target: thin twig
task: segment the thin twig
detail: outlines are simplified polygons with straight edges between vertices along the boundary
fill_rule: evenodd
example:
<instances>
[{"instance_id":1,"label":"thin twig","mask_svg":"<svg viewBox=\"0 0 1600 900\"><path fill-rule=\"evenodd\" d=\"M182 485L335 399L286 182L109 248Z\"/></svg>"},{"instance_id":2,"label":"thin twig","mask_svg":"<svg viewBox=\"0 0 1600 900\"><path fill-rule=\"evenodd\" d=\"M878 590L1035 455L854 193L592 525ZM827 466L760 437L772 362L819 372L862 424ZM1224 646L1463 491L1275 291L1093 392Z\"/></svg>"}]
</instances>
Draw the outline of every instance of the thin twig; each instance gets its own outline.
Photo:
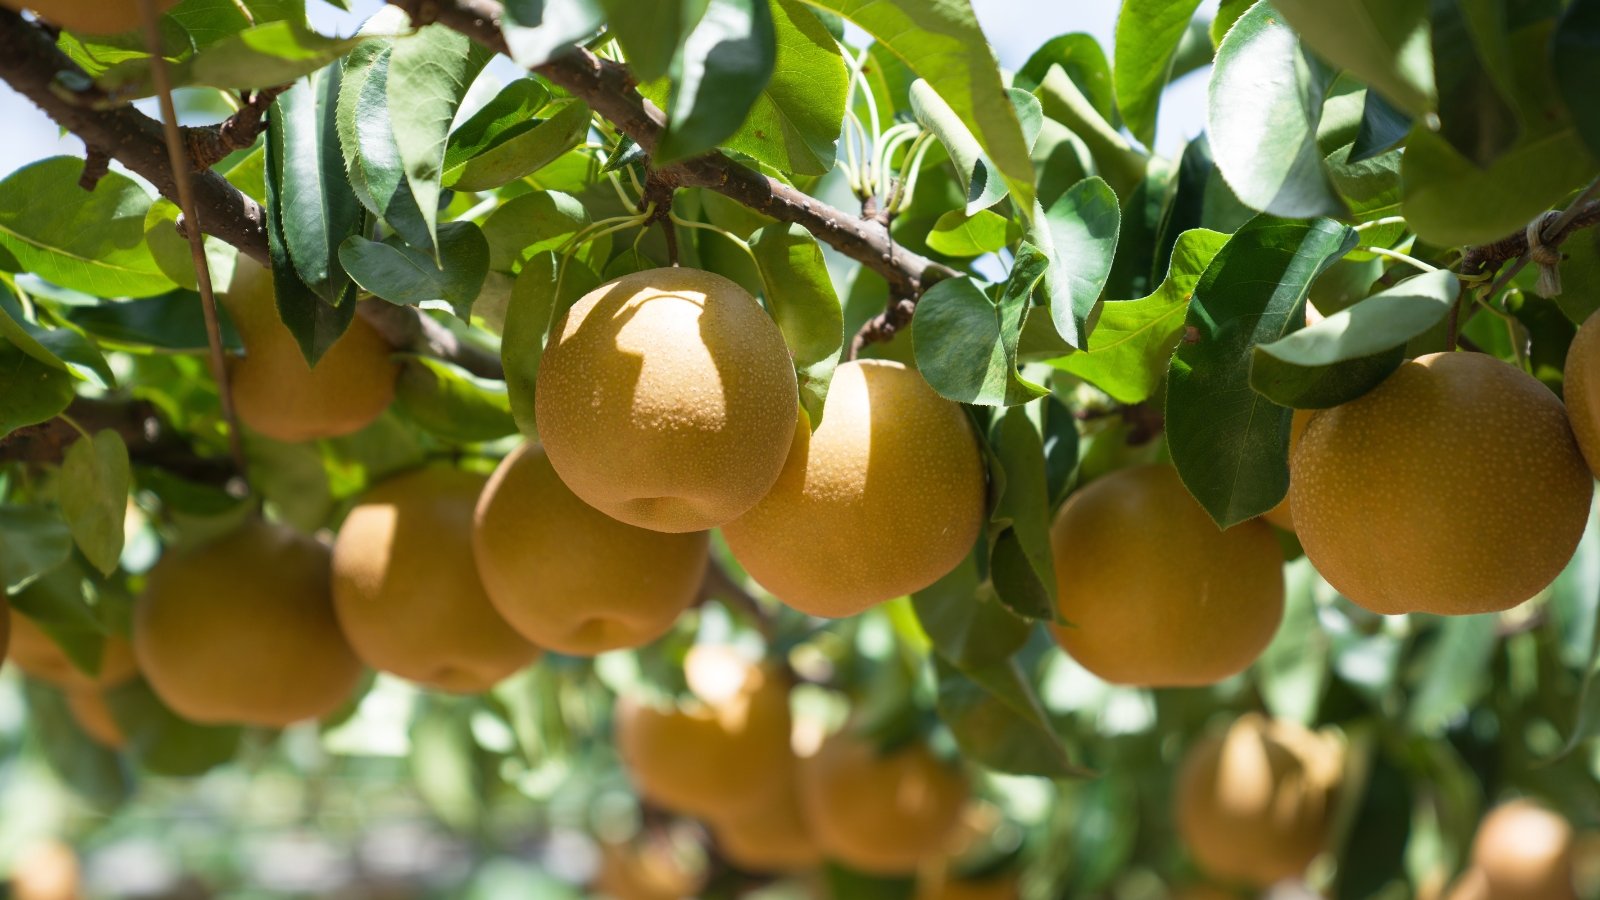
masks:
<instances>
[{"instance_id":1,"label":"thin twig","mask_svg":"<svg viewBox=\"0 0 1600 900\"><path fill-rule=\"evenodd\" d=\"M770 643L775 634L775 627L772 618L751 593L730 576L718 561L713 558L708 565L700 591L700 601L715 599L744 614Z\"/></svg>"},{"instance_id":2,"label":"thin twig","mask_svg":"<svg viewBox=\"0 0 1600 900\"><path fill-rule=\"evenodd\" d=\"M233 400L209 267L205 252L202 225L189 177L190 161L186 156L177 119L169 71L160 50L161 44L158 9L154 0L138 0L145 40L151 55L151 72L160 103L167 154L195 270L209 346L212 373L218 387L222 412L227 425L230 451L242 479L246 477L246 462L239 422Z\"/></svg>"}]
</instances>

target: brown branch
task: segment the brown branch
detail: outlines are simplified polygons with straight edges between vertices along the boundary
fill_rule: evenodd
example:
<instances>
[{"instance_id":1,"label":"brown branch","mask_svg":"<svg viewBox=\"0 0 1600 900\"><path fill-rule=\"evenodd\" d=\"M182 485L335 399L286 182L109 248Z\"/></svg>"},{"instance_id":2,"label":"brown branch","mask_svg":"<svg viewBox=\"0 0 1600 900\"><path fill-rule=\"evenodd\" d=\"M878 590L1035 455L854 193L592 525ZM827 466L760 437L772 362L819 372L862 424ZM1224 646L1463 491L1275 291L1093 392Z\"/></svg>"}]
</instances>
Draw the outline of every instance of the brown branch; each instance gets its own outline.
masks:
<instances>
[{"instance_id":1,"label":"brown branch","mask_svg":"<svg viewBox=\"0 0 1600 900\"><path fill-rule=\"evenodd\" d=\"M207 170L235 151L250 148L266 127L265 114L277 97L291 86L281 85L251 92L243 98L243 106L221 123L208 126L186 126L181 129L185 146L196 168Z\"/></svg>"},{"instance_id":2,"label":"brown branch","mask_svg":"<svg viewBox=\"0 0 1600 900\"><path fill-rule=\"evenodd\" d=\"M201 455L169 424L154 404L143 400L112 400L78 397L73 400L66 411L68 416L91 434L110 429L121 436L128 449L131 463L163 469L197 483L225 487L240 474L237 468L227 457ZM57 417L46 422L18 429L0 438L0 462L19 462L35 464L59 464L68 448L82 437L75 427L63 418Z\"/></svg>"},{"instance_id":3,"label":"brown branch","mask_svg":"<svg viewBox=\"0 0 1600 900\"><path fill-rule=\"evenodd\" d=\"M1502 263L1524 256L1530 250L1526 230L1519 231L1490 243L1468 248L1462 256L1459 269L1460 273L1467 276L1480 274ZM1577 230L1600 224L1600 201L1591 201L1577 207L1570 220L1559 229L1543 236L1545 245L1554 247L1566 240Z\"/></svg>"}]
</instances>

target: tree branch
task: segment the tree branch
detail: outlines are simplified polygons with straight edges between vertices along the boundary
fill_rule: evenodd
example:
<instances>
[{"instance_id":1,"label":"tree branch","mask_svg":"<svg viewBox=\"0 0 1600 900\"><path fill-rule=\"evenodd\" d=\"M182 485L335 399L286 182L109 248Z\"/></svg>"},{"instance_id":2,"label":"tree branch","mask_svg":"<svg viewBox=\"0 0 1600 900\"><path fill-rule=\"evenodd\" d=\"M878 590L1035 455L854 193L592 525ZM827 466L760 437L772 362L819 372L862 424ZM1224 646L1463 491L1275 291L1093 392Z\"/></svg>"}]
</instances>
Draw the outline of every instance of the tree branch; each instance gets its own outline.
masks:
<instances>
[{"instance_id":1,"label":"tree branch","mask_svg":"<svg viewBox=\"0 0 1600 900\"><path fill-rule=\"evenodd\" d=\"M240 474L231 460L223 456L210 457L201 455L171 427L155 405L145 400L110 400L79 397L73 400L65 412L90 434L109 429L120 435L128 449L131 463L164 469L193 482L223 487ZM19 462L35 464L59 464L68 448L82 437L75 427L63 418L57 417L46 422L18 429L0 438L0 462Z\"/></svg>"}]
</instances>

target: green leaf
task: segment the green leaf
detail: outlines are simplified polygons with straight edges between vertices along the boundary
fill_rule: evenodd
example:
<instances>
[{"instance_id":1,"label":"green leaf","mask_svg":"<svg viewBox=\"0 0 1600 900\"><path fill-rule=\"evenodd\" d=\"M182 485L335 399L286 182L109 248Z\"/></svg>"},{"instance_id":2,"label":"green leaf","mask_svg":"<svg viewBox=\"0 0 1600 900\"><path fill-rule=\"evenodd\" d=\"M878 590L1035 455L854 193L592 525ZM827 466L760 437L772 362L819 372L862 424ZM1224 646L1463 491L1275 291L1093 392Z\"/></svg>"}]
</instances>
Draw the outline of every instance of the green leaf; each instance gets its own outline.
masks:
<instances>
[{"instance_id":1,"label":"green leaf","mask_svg":"<svg viewBox=\"0 0 1600 900\"><path fill-rule=\"evenodd\" d=\"M1437 133L1457 151L1480 167L1489 165L1516 143L1519 135L1518 111L1509 102L1515 86L1510 70L1507 12L1499 0L1438 0L1429 4L1432 52L1437 98Z\"/></svg>"},{"instance_id":2,"label":"green leaf","mask_svg":"<svg viewBox=\"0 0 1600 900\"><path fill-rule=\"evenodd\" d=\"M780 171L798 175L822 175L833 169L844 115L848 80L847 70L837 42L814 13L797 0L774 0L771 7L776 40L773 74L750 107L740 128L721 144L728 149L745 154Z\"/></svg>"},{"instance_id":3,"label":"green leaf","mask_svg":"<svg viewBox=\"0 0 1600 900\"><path fill-rule=\"evenodd\" d=\"M91 564L107 575L116 570L124 544L124 526L131 480L128 452L121 436L108 429L76 441L64 454L58 485L58 501L77 545Z\"/></svg>"},{"instance_id":4,"label":"green leaf","mask_svg":"<svg viewBox=\"0 0 1600 900\"><path fill-rule=\"evenodd\" d=\"M530 77L515 79L500 90L498 94L460 125L452 130L448 138L444 166L446 182L468 160L500 144L530 127L536 116L551 100L551 90L540 80Z\"/></svg>"},{"instance_id":5,"label":"green leaf","mask_svg":"<svg viewBox=\"0 0 1600 900\"><path fill-rule=\"evenodd\" d=\"M1428 0L1273 0L1273 5L1308 48L1338 68L1351 72L1409 115L1422 116L1434 107L1433 62L1429 39Z\"/></svg>"},{"instance_id":6,"label":"green leaf","mask_svg":"<svg viewBox=\"0 0 1600 900\"><path fill-rule=\"evenodd\" d=\"M0 248L12 255L22 269L60 286L102 297L147 296L173 289L175 283L161 271L144 238L146 217L152 200L143 187L131 179L114 171L105 174L91 193L77 186L85 162L66 156L46 159L20 168L0 182Z\"/></svg>"},{"instance_id":7,"label":"green leaf","mask_svg":"<svg viewBox=\"0 0 1600 900\"><path fill-rule=\"evenodd\" d=\"M1148 147L1154 145L1157 116L1161 95L1168 81L1176 51L1200 0L1124 0L1118 15L1113 56L1116 98L1125 123L1135 138Z\"/></svg>"},{"instance_id":8,"label":"green leaf","mask_svg":"<svg viewBox=\"0 0 1600 900\"><path fill-rule=\"evenodd\" d=\"M1310 727L1316 723L1319 705L1328 685L1330 641L1317 619L1315 588L1320 579L1308 560L1303 556L1285 566L1285 602L1283 620L1276 634L1253 668L1265 704L1272 716Z\"/></svg>"},{"instance_id":9,"label":"green leaf","mask_svg":"<svg viewBox=\"0 0 1600 900\"><path fill-rule=\"evenodd\" d=\"M437 220L444 160L450 125L470 84L493 54L463 34L441 24L432 24L394 41L388 65L386 84L388 113L394 141L412 196L426 226L429 242L420 246L439 262L436 243Z\"/></svg>"},{"instance_id":10,"label":"green leaf","mask_svg":"<svg viewBox=\"0 0 1600 900\"><path fill-rule=\"evenodd\" d=\"M1088 352L1073 352L1061 357L1056 352L1071 349L1064 345L1030 354L1029 336L1037 330L1047 332L1053 328L1039 316L1031 316L1023 337L1024 358L1043 356L1053 366L1081 377L1123 403L1139 403L1151 398L1165 377L1168 361L1178 342L1192 292L1208 265L1228 240L1225 234L1196 228L1180 235L1173 251L1166 278L1154 292L1143 298L1106 304L1094 332L1090 335ZM1035 319L1039 320L1039 329L1032 326Z\"/></svg>"},{"instance_id":11,"label":"green leaf","mask_svg":"<svg viewBox=\"0 0 1600 900\"><path fill-rule=\"evenodd\" d=\"M990 769L1011 774L1064 778L1088 777L1091 773L1074 762L1071 754L1054 729L1037 696L1015 659L961 670L937 655L934 660L938 686L937 706L941 719L948 725L965 757Z\"/></svg>"},{"instance_id":12,"label":"green leaf","mask_svg":"<svg viewBox=\"0 0 1600 900\"><path fill-rule=\"evenodd\" d=\"M1573 0L1563 11L1553 37L1551 59L1558 90L1571 114L1576 130L1594 156L1600 157L1600 100L1593 88L1600 79L1600 0Z\"/></svg>"},{"instance_id":13,"label":"green leaf","mask_svg":"<svg viewBox=\"0 0 1600 900\"><path fill-rule=\"evenodd\" d=\"M339 245L348 237L362 232L365 216L344 174L335 118L340 84L340 68L331 67L300 82L278 97L272 108L271 150L277 182L277 210L286 252L302 283L327 304L337 306L350 280L338 262Z\"/></svg>"},{"instance_id":14,"label":"green leaf","mask_svg":"<svg viewBox=\"0 0 1600 900\"><path fill-rule=\"evenodd\" d=\"M594 0L511 0L505 4L501 25L512 59L523 68L531 69L544 63L568 47L589 37L599 30L604 20L601 6Z\"/></svg>"},{"instance_id":15,"label":"green leaf","mask_svg":"<svg viewBox=\"0 0 1600 900\"><path fill-rule=\"evenodd\" d=\"M169 68L173 87L202 86L228 90L257 90L295 81L339 59L364 40L366 36L343 38L322 36L299 21L277 20L247 28L222 38ZM149 56L114 65L95 80L102 89L126 97L152 96L156 93Z\"/></svg>"},{"instance_id":16,"label":"green leaf","mask_svg":"<svg viewBox=\"0 0 1600 900\"><path fill-rule=\"evenodd\" d=\"M988 159L978 141L953 108L940 97L926 80L918 79L910 87L911 109L917 120L940 140L950 157L965 196L964 214L970 216L996 205L1007 195L1009 188L993 163Z\"/></svg>"},{"instance_id":17,"label":"green leaf","mask_svg":"<svg viewBox=\"0 0 1600 900\"><path fill-rule=\"evenodd\" d=\"M1447 724L1463 716L1477 701L1490 684L1490 666L1498 641L1495 616L1450 616L1444 618L1427 653L1416 661L1417 671L1423 673L1408 693L1410 700L1406 715L1407 726L1414 732L1439 737Z\"/></svg>"},{"instance_id":18,"label":"green leaf","mask_svg":"<svg viewBox=\"0 0 1600 900\"><path fill-rule=\"evenodd\" d=\"M373 41L360 45L344 62L337 111L338 134L350 185L361 203L412 246L430 250L432 246L431 220L425 217L410 189L390 122L387 87L392 50L390 42Z\"/></svg>"},{"instance_id":19,"label":"green leaf","mask_svg":"<svg viewBox=\"0 0 1600 900\"><path fill-rule=\"evenodd\" d=\"M0 593L14 593L67 561L72 551L72 536L67 524L56 509L38 506L0 505Z\"/></svg>"},{"instance_id":20,"label":"green leaf","mask_svg":"<svg viewBox=\"0 0 1600 900\"><path fill-rule=\"evenodd\" d=\"M773 74L776 55L776 40L772 10L767 0L709 0L703 16L684 41L670 66L671 88L664 131L655 150L654 164L664 165L710 151L737 133Z\"/></svg>"},{"instance_id":21,"label":"green leaf","mask_svg":"<svg viewBox=\"0 0 1600 900\"><path fill-rule=\"evenodd\" d=\"M1560 635L1559 659L1570 668L1582 672L1582 684L1572 731L1563 749L1556 756L1556 760L1569 755L1591 737L1600 733L1600 672L1600 502L1592 507L1587 527L1572 559L1552 585L1548 609Z\"/></svg>"},{"instance_id":22,"label":"green leaf","mask_svg":"<svg viewBox=\"0 0 1600 900\"><path fill-rule=\"evenodd\" d=\"M1100 297L1110 273L1117 246L1121 217L1116 195L1107 183L1097 176L1084 180L1062 195L1047 211L1036 210L1032 239L1049 259L1050 264L1039 286L1041 300L1048 306L1058 334L1069 345L1078 348L1085 347L1099 313Z\"/></svg>"},{"instance_id":23,"label":"green leaf","mask_svg":"<svg viewBox=\"0 0 1600 900\"><path fill-rule=\"evenodd\" d=\"M941 215L927 238L928 246L937 252L957 258L973 257L998 251L1007 245L1009 224L1005 218L988 209L983 209L970 216L959 210L951 210Z\"/></svg>"},{"instance_id":24,"label":"green leaf","mask_svg":"<svg viewBox=\"0 0 1600 900\"><path fill-rule=\"evenodd\" d=\"M560 106L548 119L530 121L527 129L509 131L503 139L481 153L464 161L455 170L446 169L443 183L457 191L483 191L509 183L539 170L581 143L587 135L590 122L590 110L583 102L573 101Z\"/></svg>"},{"instance_id":25,"label":"green leaf","mask_svg":"<svg viewBox=\"0 0 1600 900\"><path fill-rule=\"evenodd\" d=\"M1005 661L1026 643L1031 632L1030 624L981 591L976 553L981 544L961 564L932 585L912 595L913 606L919 622L939 654L959 667L974 667Z\"/></svg>"},{"instance_id":26,"label":"green leaf","mask_svg":"<svg viewBox=\"0 0 1600 900\"><path fill-rule=\"evenodd\" d=\"M0 279L0 336L37 361L82 379L92 374L101 387L115 387L116 379L103 355L95 344L73 327L45 328L25 317L19 300L4 281Z\"/></svg>"},{"instance_id":27,"label":"green leaf","mask_svg":"<svg viewBox=\"0 0 1600 900\"><path fill-rule=\"evenodd\" d=\"M69 559L66 563L56 566L18 592L12 599L15 610L25 615L45 633L77 670L92 678L97 678L102 670L108 628L101 618L105 608L91 605L85 589L87 572L77 561Z\"/></svg>"},{"instance_id":28,"label":"green leaf","mask_svg":"<svg viewBox=\"0 0 1600 900\"><path fill-rule=\"evenodd\" d=\"M1250 385L1278 405L1296 408L1327 408L1351 401L1377 386L1403 361L1407 342L1442 322L1458 298L1460 286L1453 272L1441 271L1419 275L1271 343L1257 344L1252 352Z\"/></svg>"},{"instance_id":29,"label":"green leaf","mask_svg":"<svg viewBox=\"0 0 1600 900\"><path fill-rule=\"evenodd\" d=\"M1215 256L1197 284L1185 324L1186 333L1172 358L1167 379L1166 430L1172 459L1185 485L1223 529L1265 512L1282 499L1288 488L1287 449L1291 413L1248 388L1252 347L1280 338L1303 325L1305 299L1313 278L1356 245L1355 230L1331 221L1291 222L1261 216L1239 230Z\"/></svg>"},{"instance_id":30,"label":"green leaf","mask_svg":"<svg viewBox=\"0 0 1600 900\"><path fill-rule=\"evenodd\" d=\"M767 307L783 334L797 365L808 366L835 356L843 341L843 319L839 300L826 267L820 245L808 231L796 224L778 223L761 228L752 235L749 243L761 273Z\"/></svg>"},{"instance_id":31,"label":"green leaf","mask_svg":"<svg viewBox=\"0 0 1600 900\"><path fill-rule=\"evenodd\" d=\"M1011 276L997 299L993 299L970 277L949 278L926 290L913 315L913 348L920 373L939 394L953 401L990 406L1007 406L1026 402L1046 392L1044 388L1024 380L1017 371L1016 350L1023 318L1032 291L1045 274L1050 261L1032 245L1023 244Z\"/></svg>"},{"instance_id":32,"label":"green leaf","mask_svg":"<svg viewBox=\"0 0 1600 900\"><path fill-rule=\"evenodd\" d=\"M1052 65L1034 92L1040 102L1044 115L1066 127L1081 141L1094 161L1097 174L1106 180L1120 196L1130 195L1145 177L1148 157L1131 145L1127 140L1095 107L1061 66Z\"/></svg>"},{"instance_id":33,"label":"green leaf","mask_svg":"<svg viewBox=\"0 0 1600 900\"><path fill-rule=\"evenodd\" d=\"M405 361L397 385L397 400L408 415L427 430L454 443L482 443L517 433L517 424L512 418L506 384L503 380L479 378L452 364L426 357L415 357Z\"/></svg>"},{"instance_id":34,"label":"green leaf","mask_svg":"<svg viewBox=\"0 0 1600 900\"><path fill-rule=\"evenodd\" d=\"M1116 102L1111 67L1098 41L1091 34L1071 33L1052 38L1037 49L1013 78L1013 87L1031 92L1038 88L1052 66L1061 66L1065 73L1105 121L1112 122L1116 116Z\"/></svg>"},{"instance_id":35,"label":"green leaf","mask_svg":"<svg viewBox=\"0 0 1600 900\"><path fill-rule=\"evenodd\" d=\"M21 692L26 701L26 720L33 738L41 749L40 755L61 784L70 788L73 794L84 799L101 815L110 815L132 796L135 790L134 775L115 752L101 745L83 732L68 706L66 696L60 689L34 679L23 679Z\"/></svg>"},{"instance_id":36,"label":"green leaf","mask_svg":"<svg viewBox=\"0 0 1600 900\"><path fill-rule=\"evenodd\" d=\"M0 438L19 428L47 421L66 409L74 395L74 378L62 369L47 365L26 353L8 340L0 338Z\"/></svg>"},{"instance_id":37,"label":"green leaf","mask_svg":"<svg viewBox=\"0 0 1600 900\"><path fill-rule=\"evenodd\" d=\"M519 196L503 204L486 218L482 229L490 249L490 269L500 272L514 272L533 256L548 250L557 250L590 222L587 212L580 200L559 191L539 191Z\"/></svg>"},{"instance_id":38,"label":"green leaf","mask_svg":"<svg viewBox=\"0 0 1600 900\"><path fill-rule=\"evenodd\" d=\"M985 437L995 498L989 522L988 576L1000 601L1013 612L1027 619L1052 621L1057 618L1056 585L1050 537L1052 511L1043 434L1046 402L1008 408L996 416Z\"/></svg>"},{"instance_id":39,"label":"green leaf","mask_svg":"<svg viewBox=\"0 0 1600 900\"><path fill-rule=\"evenodd\" d=\"M243 730L236 726L209 726L196 724L183 719L166 707L144 681L135 679L106 691L105 698L119 727L128 738L129 750L147 770L156 774L175 777L195 776L233 759L239 750Z\"/></svg>"},{"instance_id":40,"label":"green leaf","mask_svg":"<svg viewBox=\"0 0 1600 900\"><path fill-rule=\"evenodd\" d=\"M926 0L811 0L811 4L838 14L860 27L891 53L900 58L952 108L975 136L1008 184L1020 210L1032 211L1033 173L1026 140L1013 105L1009 101L990 45L968 3L953 0L931 3Z\"/></svg>"},{"instance_id":41,"label":"green leaf","mask_svg":"<svg viewBox=\"0 0 1600 900\"><path fill-rule=\"evenodd\" d=\"M199 295L180 289L156 297L102 303L94 306L74 307L67 312L67 320L98 338L108 342L184 352L201 352L209 347ZM242 351L242 344L224 308L219 305L218 310L224 348L236 352Z\"/></svg>"},{"instance_id":42,"label":"green leaf","mask_svg":"<svg viewBox=\"0 0 1600 900\"><path fill-rule=\"evenodd\" d=\"M1207 125L1216 164L1240 200L1252 208L1287 217L1339 216L1345 211L1323 168L1316 140L1327 73L1306 60L1294 32L1278 18L1268 0L1261 0L1237 21L1219 48L1210 80Z\"/></svg>"},{"instance_id":43,"label":"green leaf","mask_svg":"<svg viewBox=\"0 0 1600 900\"><path fill-rule=\"evenodd\" d=\"M652 81L667 73L683 36L693 28L702 9L701 4L687 0L657 0L642 4L629 0L598 0L606 15L607 28L622 47L629 67L641 81Z\"/></svg>"},{"instance_id":44,"label":"green leaf","mask_svg":"<svg viewBox=\"0 0 1600 900\"><path fill-rule=\"evenodd\" d=\"M1193 229L1205 229L1217 232L1232 233L1254 216L1254 212L1240 202L1217 171L1207 138L1201 134L1184 148L1175 177L1175 184L1163 209L1157 231L1153 270L1157 276L1168 270L1173 246L1182 234Z\"/></svg>"},{"instance_id":45,"label":"green leaf","mask_svg":"<svg viewBox=\"0 0 1600 900\"><path fill-rule=\"evenodd\" d=\"M570 305L601 285L600 277L579 260L568 259L561 263L555 253L548 249L532 255L524 264L514 284L502 334L502 359L505 372L509 408L519 430L530 439L536 438L534 398L539 367L549 330Z\"/></svg>"},{"instance_id":46,"label":"green leaf","mask_svg":"<svg viewBox=\"0 0 1600 900\"><path fill-rule=\"evenodd\" d=\"M1368 91L1365 96L1362 119L1357 136L1347 157L1348 162L1361 162L1378 156L1399 146L1409 132L1412 122L1411 118L1393 106L1375 91Z\"/></svg>"},{"instance_id":47,"label":"green leaf","mask_svg":"<svg viewBox=\"0 0 1600 900\"><path fill-rule=\"evenodd\" d=\"M481 229L472 221L456 221L439 226L437 241L439 265L429 255L392 236L379 243L357 235L347 238L338 250L341 263L355 281L366 291L397 305L413 305L436 300L447 302L463 321L467 320L489 271L490 249Z\"/></svg>"}]
</instances>

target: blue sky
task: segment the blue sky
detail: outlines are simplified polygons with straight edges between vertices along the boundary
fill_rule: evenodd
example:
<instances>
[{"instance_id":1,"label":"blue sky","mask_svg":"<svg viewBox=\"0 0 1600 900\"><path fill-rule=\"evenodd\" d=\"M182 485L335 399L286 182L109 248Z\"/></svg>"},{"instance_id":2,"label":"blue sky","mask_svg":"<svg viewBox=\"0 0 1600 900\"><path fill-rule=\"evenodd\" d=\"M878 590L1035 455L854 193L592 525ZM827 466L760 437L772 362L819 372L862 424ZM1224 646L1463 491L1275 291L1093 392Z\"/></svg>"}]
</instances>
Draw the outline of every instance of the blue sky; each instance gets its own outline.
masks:
<instances>
[{"instance_id":1,"label":"blue sky","mask_svg":"<svg viewBox=\"0 0 1600 900\"><path fill-rule=\"evenodd\" d=\"M1019 67L1036 47L1051 37L1076 30L1093 34L1110 53L1118 5L1117 0L973 0L974 8L1003 66L1013 69ZM82 155L82 144L72 136L60 137L56 126L30 103L0 83L0 121L7 122L7 140L0 142L0 176L36 160L58 154ZM1156 143L1158 152L1171 156L1204 127L1206 71L1202 70L1185 77L1170 88L1162 104ZM363 19L382 5L381 0L354 0L350 14L315 0L310 7L314 24L325 32L352 33ZM1203 7L1215 9L1215 0L1210 0Z\"/></svg>"}]
</instances>

